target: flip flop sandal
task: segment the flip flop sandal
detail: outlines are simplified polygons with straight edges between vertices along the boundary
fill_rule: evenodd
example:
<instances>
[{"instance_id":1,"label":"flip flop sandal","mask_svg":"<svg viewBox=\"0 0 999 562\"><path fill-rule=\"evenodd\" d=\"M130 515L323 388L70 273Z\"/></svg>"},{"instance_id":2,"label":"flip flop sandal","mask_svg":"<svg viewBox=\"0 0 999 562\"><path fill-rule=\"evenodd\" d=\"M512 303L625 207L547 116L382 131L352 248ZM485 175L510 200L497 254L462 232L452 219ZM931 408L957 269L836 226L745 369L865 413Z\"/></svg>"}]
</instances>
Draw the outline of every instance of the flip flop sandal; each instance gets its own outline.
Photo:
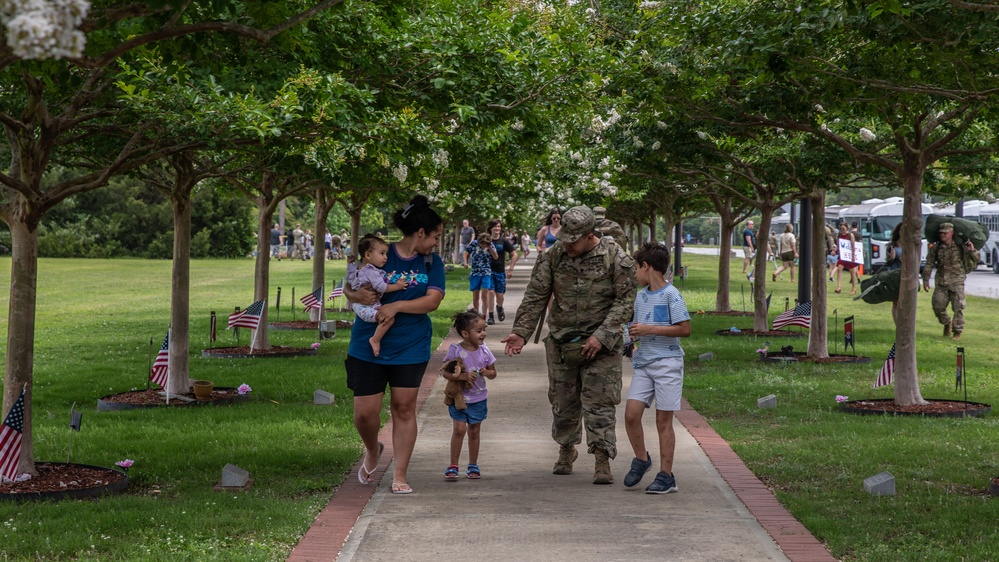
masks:
<instances>
[{"instance_id":1,"label":"flip flop sandal","mask_svg":"<svg viewBox=\"0 0 999 562\"><path fill-rule=\"evenodd\" d=\"M477 479L481 478L481 473L479 467L475 464L469 464L467 468L466 473L468 479Z\"/></svg>"},{"instance_id":2,"label":"flip flop sandal","mask_svg":"<svg viewBox=\"0 0 999 562\"><path fill-rule=\"evenodd\" d=\"M369 470L366 466L366 451L362 459L362 463L358 471L358 479L360 483L366 485L370 484L373 476L376 471L380 457L384 449L384 443L379 442L378 458L376 458L375 467Z\"/></svg>"},{"instance_id":3,"label":"flip flop sandal","mask_svg":"<svg viewBox=\"0 0 999 562\"><path fill-rule=\"evenodd\" d=\"M445 470L444 475L444 479L447 481L457 481L459 476L459 467L456 465L451 465Z\"/></svg>"},{"instance_id":4,"label":"flip flop sandal","mask_svg":"<svg viewBox=\"0 0 999 562\"><path fill-rule=\"evenodd\" d=\"M400 495L411 494L414 490L406 483L392 482L391 493L393 494Z\"/></svg>"}]
</instances>

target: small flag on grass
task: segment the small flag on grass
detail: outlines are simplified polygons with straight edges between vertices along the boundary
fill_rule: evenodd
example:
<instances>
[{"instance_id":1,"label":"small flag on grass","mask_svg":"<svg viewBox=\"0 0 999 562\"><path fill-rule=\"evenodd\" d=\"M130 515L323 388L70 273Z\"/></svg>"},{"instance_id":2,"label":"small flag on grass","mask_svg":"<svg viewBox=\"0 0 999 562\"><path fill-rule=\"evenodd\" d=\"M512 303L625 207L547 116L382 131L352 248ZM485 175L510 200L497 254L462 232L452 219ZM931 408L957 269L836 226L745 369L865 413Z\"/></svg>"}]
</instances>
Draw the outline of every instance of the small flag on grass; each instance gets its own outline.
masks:
<instances>
[{"instance_id":1,"label":"small flag on grass","mask_svg":"<svg viewBox=\"0 0 999 562\"><path fill-rule=\"evenodd\" d=\"M324 287L320 286L317 290L301 298L300 300L305 307L305 310L316 309L322 308L321 298L323 293Z\"/></svg>"},{"instance_id":2,"label":"small flag on grass","mask_svg":"<svg viewBox=\"0 0 999 562\"><path fill-rule=\"evenodd\" d=\"M844 319L844 352L848 346L855 352L854 334L854 316L851 316Z\"/></svg>"},{"instance_id":3,"label":"small flag on grass","mask_svg":"<svg viewBox=\"0 0 999 562\"><path fill-rule=\"evenodd\" d=\"M230 315L228 321L228 329L242 327L249 328L255 330L258 328L265 303L264 299L255 302L242 311L236 312Z\"/></svg>"},{"instance_id":4,"label":"small flag on grass","mask_svg":"<svg viewBox=\"0 0 999 562\"><path fill-rule=\"evenodd\" d=\"M894 343L883 366L873 386L875 388L891 384L893 380L893 375L895 368L895 363L896 347Z\"/></svg>"},{"instance_id":5,"label":"small flag on grass","mask_svg":"<svg viewBox=\"0 0 999 562\"><path fill-rule=\"evenodd\" d=\"M169 364L169 357L170 335L168 330L160 349L153 363L150 373L149 380L165 389L168 380Z\"/></svg>"},{"instance_id":6,"label":"small flag on grass","mask_svg":"<svg viewBox=\"0 0 999 562\"><path fill-rule=\"evenodd\" d=\"M775 330L784 326L793 325L802 327L807 329L810 328L811 304L809 300L796 306L792 309L781 314L776 317L773 322L773 329Z\"/></svg>"},{"instance_id":7,"label":"small flag on grass","mask_svg":"<svg viewBox=\"0 0 999 562\"><path fill-rule=\"evenodd\" d=\"M339 297L343 296L344 282L342 278L337 284L329 296L328 300L333 300Z\"/></svg>"},{"instance_id":8,"label":"small flag on grass","mask_svg":"<svg viewBox=\"0 0 999 562\"><path fill-rule=\"evenodd\" d=\"M0 429L0 477L6 478L12 482L15 478L21 454L21 447L24 419L24 388L7 415Z\"/></svg>"}]
</instances>

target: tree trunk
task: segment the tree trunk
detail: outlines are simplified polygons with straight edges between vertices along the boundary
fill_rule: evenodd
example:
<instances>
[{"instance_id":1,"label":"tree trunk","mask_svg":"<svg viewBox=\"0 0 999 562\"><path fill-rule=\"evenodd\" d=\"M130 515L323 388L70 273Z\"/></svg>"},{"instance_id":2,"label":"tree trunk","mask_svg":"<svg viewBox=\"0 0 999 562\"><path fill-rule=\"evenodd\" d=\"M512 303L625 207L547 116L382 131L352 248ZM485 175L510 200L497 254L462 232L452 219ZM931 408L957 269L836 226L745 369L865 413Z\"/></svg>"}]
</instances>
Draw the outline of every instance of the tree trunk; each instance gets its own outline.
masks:
<instances>
[{"instance_id":1,"label":"tree trunk","mask_svg":"<svg viewBox=\"0 0 999 562\"><path fill-rule=\"evenodd\" d=\"M267 300L269 293L269 263L270 259L269 242L271 227L273 219L273 208L266 196L262 196L257 199L258 207L258 248L268 248L268 251L258 251L255 262L254 277L254 295L253 302L260 300ZM263 308L258 329L253 333L251 346L255 350L266 350L271 348L269 341L268 328L268 309L270 302ZM265 174L264 182L268 182L268 174ZM266 188L262 193L267 193Z\"/></svg>"},{"instance_id":2,"label":"tree trunk","mask_svg":"<svg viewBox=\"0 0 999 562\"><path fill-rule=\"evenodd\" d=\"M655 213L656 212L652 212L649 222L650 238L651 241L657 241L657 217ZM664 216L666 221L665 236L669 237L670 227L669 223L671 219L671 213ZM669 245L667 242L667 246Z\"/></svg>"},{"instance_id":3,"label":"tree trunk","mask_svg":"<svg viewBox=\"0 0 999 562\"><path fill-rule=\"evenodd\" d=\"M736 223L730 221L730 217L724 215L720 215L721 228L718 269L718 284L716 294L716 301L715 310L719 312L725 312L731 310L730 294L731 276L731 268L732 234Z\"/></svg>"},{"instance_id":4,"label":"tree trunk","mask_svg":"<svg viewBox=\"0 0 999 562\"><path fill-rule=\"evenodd\" d=\"M325 291L325 249L321 253L318 248L325 248L326 222L334 201L327 195L325 187L318 187L314 198L315 204L315 217L314 230L316 234L313 241L314 253L312 261L312 291L320 287L324 287L324 293L329 291ZM317 322L325 318L325 295L320 295L320 301L324 305L317 309L310 309L309 314L310 321Z\"/></svg>"},{"instance_id":5,"label":"tree trunk","mask_svg":"<svg viewBox=\"0 0 999 562\"><path fill-rule=\"evenodd\" d=\"M174 231L172 273L170 343L169 355L170 371L166 389L168 393L181 394L190 392L189 367L190 310L190 257L191 235L191 206L190 195L192 186L178 185L172 195ZM178 182L193 182L193 178L178 177Z\"/></svg>"},{"instance_id":6,"label":"tree trunk","mask_svg":"<svg viewBox=\"0 0 999 562\"><path fill-rule=\"evenodd\" d=\"M904 191L903 217L900 241L903 247L900 288L896 324L894 391L895 403L899 405L913 405L926 403L921 395L919 387L915 345L917 303L921 238L923 223L921 210L923 166L906 158L903 168L901 179Z\"/></svg>"},{"instance_id":7,"label":"tree trunk","mask_svg":"<svg viewBox=\"0 0 999 562\"><path fill-rule=\"evenodd\" d=\"M24 218L15 214L8 220L12 242L12 250L5 375L4 382L3 411L0 415L6 416L19 396L22 389L25 389L24 414L20 462L17 470L18 474L26 473L37 476L34 464L32 410L33 347L34 343L38 262L38 240L37 219L25 223Z\"/></svg>"},{"instance_id":8,"label":"tree trunk","mask_svg":"<svg viewBox=\"0 0 999 562\"><path fill-rule=\"evenodd\" d=\"M753 304L754 308L754 331L769 331L768 309L766 302L767 267L766 250L761 250L760 236L757 236L756 245L756 257L754 263ZM774 209L773 205L762 205L760 208L761 214L758 232L764 236L770 231ZM767 244L768 240L763 240L762 244Z\"/></svg>"},{"instance_id":9,"label":"tree trunk","mask_svg":"<svg viewBox=\"0 0 999 562\"><path fill-rule=\"evenodd\" d=\"M828 358L828 330L826 257L827 253L826 246L824 207L825 199L825 189L820 189L812 197L812 207L811 272L812 280L811 295L812 309L808 348L808 357L817 358ZM808 217L802 217L803 221Z\"/></svg>"}]
</instances>

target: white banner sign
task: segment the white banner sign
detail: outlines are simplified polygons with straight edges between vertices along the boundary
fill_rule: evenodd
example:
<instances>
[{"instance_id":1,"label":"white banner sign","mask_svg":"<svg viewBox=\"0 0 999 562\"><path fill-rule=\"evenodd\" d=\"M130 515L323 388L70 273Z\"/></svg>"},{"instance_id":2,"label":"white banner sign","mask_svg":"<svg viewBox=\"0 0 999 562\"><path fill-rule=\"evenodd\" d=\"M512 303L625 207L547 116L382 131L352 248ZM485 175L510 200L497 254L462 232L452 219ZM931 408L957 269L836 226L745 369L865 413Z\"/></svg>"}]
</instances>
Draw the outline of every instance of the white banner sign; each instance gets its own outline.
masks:
<instances>
[{"instance_id":1,"label":"white banner sign","mask_svg":"<svg viewBox=\"0 0 999 562\"><path fill-rule=\"evenodd\" d=\"M839 259L843 261L859 264L864 263L863 252L863 244L860 242L853 243L848 239L839 238L838 243ZM856 256L854 256L854 247L856 250Z\"/></svg>"}]
</instances>

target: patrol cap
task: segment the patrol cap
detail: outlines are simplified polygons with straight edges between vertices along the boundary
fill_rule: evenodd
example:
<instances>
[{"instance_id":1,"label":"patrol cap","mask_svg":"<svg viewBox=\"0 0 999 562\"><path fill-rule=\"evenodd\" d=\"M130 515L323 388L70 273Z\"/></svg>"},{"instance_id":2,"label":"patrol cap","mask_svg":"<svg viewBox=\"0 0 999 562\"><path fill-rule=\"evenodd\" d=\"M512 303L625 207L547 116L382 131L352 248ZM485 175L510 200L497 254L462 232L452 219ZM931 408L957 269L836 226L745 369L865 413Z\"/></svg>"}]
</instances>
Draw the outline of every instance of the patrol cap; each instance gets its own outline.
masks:
<instances>
[{"instance_id":1,"label":"patrol cap","mask_svg":"<svg viewBox=\"0 0 999 562\"><path fill-rule=\"evenodd\" d=\"M594 218L598 220L605 218L606 214L606 209L601 206L597 206L593 208Z\"/></svg>"},{"instance_id":2,"label":"patrol cap","mask_svg":"<svg viewBox=\"0 0 999 562\"><path fill-rule=\"evenodd\" d=\"M577 206L571 208L562 214L562 227L556 235L557 239L566 244L570 244L575 242L586 234L593 233L595 229L595 219L592 210L585 206Z\"/></svg>"},{"instance_id":3,"label":"patrol cap","mask_svg":"<svg viewBox=\"0 0 999 562\"><path fill-rule=\"evenodd\" d=\"M945 223L940 224L939 229L938 227L939 232L946 232L953 231L954 227L952 223L947 222Z\"/></svg>"}]
</instances>

